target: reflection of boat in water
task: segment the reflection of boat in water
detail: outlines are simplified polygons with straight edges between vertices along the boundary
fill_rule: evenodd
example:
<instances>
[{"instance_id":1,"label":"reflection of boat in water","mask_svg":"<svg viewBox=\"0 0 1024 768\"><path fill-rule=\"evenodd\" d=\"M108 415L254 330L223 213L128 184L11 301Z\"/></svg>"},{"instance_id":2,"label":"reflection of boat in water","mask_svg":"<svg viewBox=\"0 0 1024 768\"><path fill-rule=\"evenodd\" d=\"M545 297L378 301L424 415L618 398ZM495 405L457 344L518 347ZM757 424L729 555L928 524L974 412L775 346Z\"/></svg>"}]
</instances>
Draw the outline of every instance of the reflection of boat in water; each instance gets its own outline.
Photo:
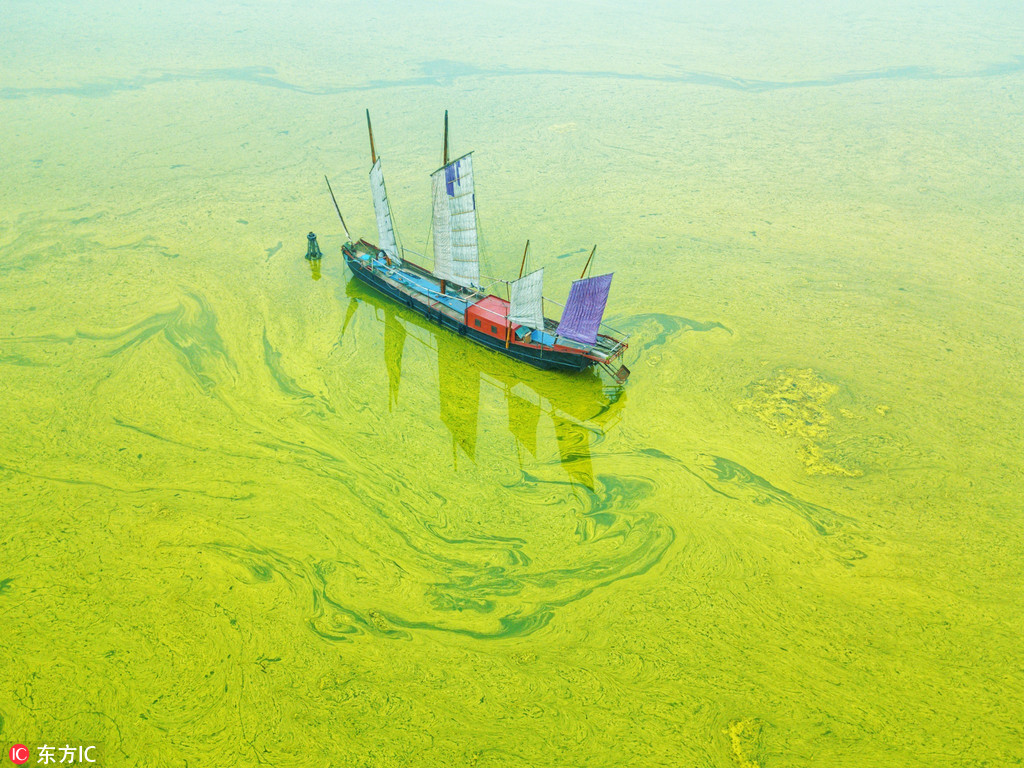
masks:
<instances>
[{"instance_id":1,"label":"reflection of boat in water","mask_svg":"<svg viewBox=\"0 0 1024 768\"><path fill-rule=\"evenodd\" d=\"M561 463L574 482L593 488L590 449L591 440L600 438L617 420L625 394L621 387L608 387L596 371L590 370L570 381L545 371L530 372L526 375L510 361L462 343L452 334L440 330L417 314L408 312L367 289L357 279L350 279L345 289L351 303L347 308L343 333L362 304L369 305L382 326L384 358L388 378L389 402L392 408L398 406L405 347L412 341L436 352L439 405L439 418L451 435L453 454L463 453L476 462L480 404L482 387L490 387L504 396L507 408L507 427L519 450L538 458L538 442L543 416L549 420L553 429Z\"/></svg>"},{"instance_id":2,"label":"reflection of boat in water","mask_svg":"<svg viewBox=\"0 0 1024 768\"><path fill-rule=\"evenodd\" d=\"M381 293L446 328L489 349L542 369L578 371L600 366L622 383L630 373L624 365L613 366L627 348L626 337L602 323L612 275L584 277L590 258L580 279L573 283L559 322L545 316L543 294L543 269L536 270L511 282L480 276L472 153L449 162L446 112L443 165L431 175L433 202L432 224L434 267L430 271L406 259L407 251L398 244L380 162L375 152L371 128L370 133L371 161L370 181L379 234L377 246L363 240L352 242L350 236L341 249L352 274ZM496 283L508 286L508 300L487 292Z\"/></svg>"}]
</instances>

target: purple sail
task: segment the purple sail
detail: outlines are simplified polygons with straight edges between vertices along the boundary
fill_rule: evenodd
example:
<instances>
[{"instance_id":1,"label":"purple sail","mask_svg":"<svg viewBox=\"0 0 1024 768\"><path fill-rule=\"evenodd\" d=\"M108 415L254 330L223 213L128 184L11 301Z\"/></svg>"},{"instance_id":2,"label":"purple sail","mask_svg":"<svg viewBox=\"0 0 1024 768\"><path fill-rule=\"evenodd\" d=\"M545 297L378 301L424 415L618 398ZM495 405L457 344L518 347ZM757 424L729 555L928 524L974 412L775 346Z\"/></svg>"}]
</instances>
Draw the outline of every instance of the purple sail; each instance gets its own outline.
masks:
<instances>
[{"instance_id":1,"label":"purple sail","mask_svg":"<svg viewBox=\"0 0 1024 768\"><path fill-rule=\"evenodd\" d=\"M573 282L557 331L557 335L585 344L594 344L596 340L606 304L613 274L609 274L578 280Z\"/></svg>"}]
</instances>

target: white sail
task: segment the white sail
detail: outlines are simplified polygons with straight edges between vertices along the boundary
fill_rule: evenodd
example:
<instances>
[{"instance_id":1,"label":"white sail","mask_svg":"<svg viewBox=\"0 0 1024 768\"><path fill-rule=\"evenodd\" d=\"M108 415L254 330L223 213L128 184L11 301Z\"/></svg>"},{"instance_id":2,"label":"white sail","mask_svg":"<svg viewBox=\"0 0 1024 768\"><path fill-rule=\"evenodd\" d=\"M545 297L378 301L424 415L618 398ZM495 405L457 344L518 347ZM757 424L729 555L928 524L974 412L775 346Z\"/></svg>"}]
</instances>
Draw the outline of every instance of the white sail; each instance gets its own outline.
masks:
<instances>
[{"instance_id":1,"label":"white sail","mask_svg":"<svg viewBox=\"0 0 1024 768\"><path fill-rule=\"evenodd\" d=\"M435 190L439 189L447 199L448 211L448 227L450 247L450 275L445 278L467 287L479 287L479 258L474 187L471 155L468 154L450 163L433 174ZM435 212L440 204L435 196ZM435 249L437 237L435 228Z\"/></svg>"},{"instance_id":2,"label":"white sail","mask_svg":"<svg viewBox=\"0 0 1024 768\"><path fill-rule=\"evenodd\" d=\"M402 263L396 241L389 203L387 197L381 166L381 161L378 157L371 170L370 175L371 189L379 234L378 247L387 253L391 260Z\"/></svg>"},{"instance_id":3,"label":"white sail","mask_svg":"<svg viewBox=\"0 0 1024 768\"><path fill-rule=\"evenodd\" d=\"M515 281L510 284L510 308L509 319L511 323L518 324L534 329L543 329L544 325L542 289L543 291L543 269L539 269Z\"/></svg>"},{"instance_id":4,"label":"white sail","mask_svg":"<svg viewBox=\"0 0 1024 768\"><path fill-rule=\"evenodd\" d=\"M452 266L450 214L445 179L444 168L432 174L433 216L432 220L433 234L434 268L433 272L436 277L446 280L453 280Z\"/></svg>"}]
</instances>

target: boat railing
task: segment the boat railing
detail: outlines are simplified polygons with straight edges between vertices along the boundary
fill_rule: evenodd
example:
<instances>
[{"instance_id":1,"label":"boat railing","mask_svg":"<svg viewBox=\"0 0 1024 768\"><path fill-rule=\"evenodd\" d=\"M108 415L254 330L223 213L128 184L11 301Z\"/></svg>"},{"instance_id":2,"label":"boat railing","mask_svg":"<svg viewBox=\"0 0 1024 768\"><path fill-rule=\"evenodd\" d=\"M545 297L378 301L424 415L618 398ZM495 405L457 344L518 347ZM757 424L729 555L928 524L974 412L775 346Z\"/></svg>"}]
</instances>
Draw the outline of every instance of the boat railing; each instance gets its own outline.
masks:
<instances>
[{"instance_id":1,"label":"boat railing","mask_svg":"<svg viewBox=\"0 0 1024 768\"><path fill-rule=\"evenodd\" d=\"M459 286L460 290L468 293L472 296L487 297L491 288L495 284L503 284L507 286L511 285L512 281L501 278L484 275L480 275L481 280L487 283L478 288ZM599 330L615 335L614 341L624 347L629 337L629 334L614 327L607 323L602 321L599 326ZM546 297L542 297L543 302L554 305L564 310L565 304ZM478 308L482 311L494 315L497 319L505 320L506 316L485 308ZM406 252L421 258L427 257L423 254L410 249L402 248L403 258ZM443 295L438 291L420 289L427 294L438 297Z\"/></svg>"},{"instance_id":2,"label":"boat railing","mask_svg":"<svg viewBox=\"0 0 1024 768\"><path fill-rule=\"evenodd\" d=\"M616 328L603 321L600 324L599 329L601 329L617 335L624 341L629 338L629 334ZM556 305L564 310L565 305L561 303L546 297L542 297L545 302Z\"/></svg>"},{"instance_id":3,"label":"boat railing","mask_svg":"<svg viewBox=\"0 0 1024 768\"><path fill-rule=\"evenodd\" d=\"M500 278L494 278L481 275L481 278L490 281L479 291L472 291L483 297L489 295L483 291L489 290L493 284L498 283L509 285L514 282ZM600 329L610 333L615 334L624 342L629 336L629 334L614 327L607 323L602 321L600 324ZM564 310L565 304L546 297L541 297L545 303L554 305Z\"/></svg>"}]
</instances>

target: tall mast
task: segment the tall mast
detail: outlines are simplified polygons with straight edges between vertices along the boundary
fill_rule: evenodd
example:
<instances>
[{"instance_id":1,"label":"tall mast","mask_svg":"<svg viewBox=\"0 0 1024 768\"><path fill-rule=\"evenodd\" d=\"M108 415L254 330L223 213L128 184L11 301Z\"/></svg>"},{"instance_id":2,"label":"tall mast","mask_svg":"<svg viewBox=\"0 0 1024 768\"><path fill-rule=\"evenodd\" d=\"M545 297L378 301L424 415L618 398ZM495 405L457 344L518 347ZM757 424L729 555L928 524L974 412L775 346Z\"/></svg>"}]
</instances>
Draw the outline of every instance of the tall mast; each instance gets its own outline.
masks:
<instances>
[{"instance_id":1,"label":"tall mast","mask_svg":"<svg viewBox=\"0 0 1024 768\"><path fill-rule=\"evenodd\" d=\"M370 144L372 164L369 175L370 184L379 236L378 248L389 265L393 262L402 263L402 252L398 245L384 181L380 158L376 155L369 113L367 108L366 113Z\"/></svg>"},{"instance_id":2,"label":"tall mast","mask_svg":"<svg viewBox=\"0 0 1024 768\"><path fill-rule=\"evenodd\" d=\"M435 248L435 264L433 272L435 277L467 287L480 288L479 263L479 248L473 175L472 153L468 153L453 160L449 160L448 123L446 110L443 149L443 166L431 174L433 206L432 226Z\"/></svg>"},{"instance_id":3,"label":"tall mast","mask_svg":"<svg viewBox=\"0 0 1024 768\"><path fill-rule=\"evenodd\" d=\"M445 109L444 124L444 138L443 161L443 165L447 167L449 159L448 138L448 111Z\"/></svg>"},{"instance_id":4,"label":"tall mast","mask_svg":"<svg viewBox=\"0 0 1024 768\"><path fill-rule=\"evenodd\" d=\"M510 344L511 328L511 323L509 315L511 311L511 285L508 285L508 291L509 303L506 312L506 331L505 348L508 349ZM527 240L522 259L519 275L519 279L521 279L524 268L529 246L529 240Z\"/></svg>"},{"instance_id":5,"label":"tall mast","mask_svg":"<svg viewBox=\"0 0 1024 768\"><path fill-rule=\"evenodd\" d=\"M366 113L370 144L371 152L371 160L372 164L375 164L377 158L375 152L371 123L368 109L367 108Z\"/></svg>"},{"instance_id":6,"label":"tall mast","mask_svg":"<svg viewBox=\"0 0 1024 768\"><path fill-rule=\"evenodd\" d=\"M325 173L325 179L333 202L346 235L346 236L350 242L352 239L339 208L328 178Z\"/></svg>"},{"instance_id":7,"label":"tall mast","mask_svg":"<svg viewBox=\"0 0 1024 768\"><path fill-rule=\"evenodd\" d=\"M443 162L442 167L447 166L449 154L448 145L448 111L445 109L444 124L443 155ZM442 277L440 280L439 289L443 296L446 292L446 278ZM435 270L437 267L437 243L438 237L435 233ZM448 249L447 261L450 262L450 243L447 247ZM441 204L447 206L446 198ZM450 236L450 232L446 232L448 239ZM445 208L446 216L447 218L447 208ZM448 227L447 222L443 227ZM438 184L444 183L438 180ZM437 205L435 200L435 210ZM449 238L447 242L451 243ZM450 264L447 268L450 269Z\"/></svg>"},{"instance_id":8,"label":"tall mast","mask_svg":"<svg viewBox=\"0 0 1024 768\"><path fill-rule=\"evenodd\" d=\"M519 278L522 279L523 271L525 266L525 262L529 246L529 240L527 240L522 259L521 266L519 274Z\"/></svg>"},{"instance_id":9,"label":"tall mast","mask_svg":"<svg viewBox=\"0 0 1024 768\"><path fill-rule=\"evenodd\" d=\"M581 278L582 280L587 270L596 251L596 243L591 252L590 256L589 256L581 274Z\"/></svg>"}]
</instances>

